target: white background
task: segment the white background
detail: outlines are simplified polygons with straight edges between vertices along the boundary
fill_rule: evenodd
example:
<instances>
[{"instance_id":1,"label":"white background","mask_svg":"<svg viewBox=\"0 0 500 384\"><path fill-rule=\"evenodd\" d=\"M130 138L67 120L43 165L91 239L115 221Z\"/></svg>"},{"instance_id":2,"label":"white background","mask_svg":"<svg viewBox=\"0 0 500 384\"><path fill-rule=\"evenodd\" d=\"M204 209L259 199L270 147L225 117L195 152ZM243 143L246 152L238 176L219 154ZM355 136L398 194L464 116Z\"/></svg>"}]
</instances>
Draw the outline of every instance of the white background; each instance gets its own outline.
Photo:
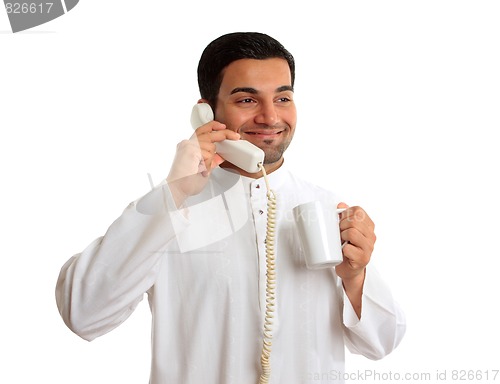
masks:
<instances>
[{"instance_id":1,"label":"white background","mask_svg":"<svg viewBox=\"0 0 500 384\"><path fill-rule=\"evenodd\" d=\"M262 1L185 1L173 6L171 1L83 0L67 15L26 32L11 34L6 12L0 11L0 100L1 234L0 300L1 358L0 383L148 383L150 315L146 299L123 326L89 344L67 330L55 306L54 289L61 264L105 231L127 204L149 190L148 172L156 183L166 176L177 142L190 135L189 113L197 99L196 68L200 52L213 39L229 31L261 31L276 37L294 54L297 62L296 101L300 117L296 135L286 157L291 167L312 181L339 192L348 204L364 206L376 223L378 239L373 259L407 314L408 328L405 339L393 354L377 362L347 354L347 372L370 370L386 376L391 373L446 373L450 383L453 369L482 370L500 369L497 347L500 341L498 295L500 187L498 181L500 112L500 4L496 1Z\"/></svg>"}]
</instances>

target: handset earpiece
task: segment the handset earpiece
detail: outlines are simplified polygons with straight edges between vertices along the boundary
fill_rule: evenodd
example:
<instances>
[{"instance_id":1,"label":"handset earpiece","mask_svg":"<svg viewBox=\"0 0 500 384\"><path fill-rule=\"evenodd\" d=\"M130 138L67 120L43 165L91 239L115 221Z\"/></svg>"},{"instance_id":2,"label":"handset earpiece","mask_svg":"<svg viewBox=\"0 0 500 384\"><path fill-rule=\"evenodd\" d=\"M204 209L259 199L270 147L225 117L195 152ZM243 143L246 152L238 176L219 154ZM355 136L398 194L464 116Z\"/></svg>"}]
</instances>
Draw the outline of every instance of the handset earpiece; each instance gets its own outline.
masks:
<instances>
[{"instance_id":1,"label":"handset earpiece","mask_svg":"<svg viewBox=\"0 0 500 384\"><path fill-rule=\"evenodd\" d=\"M201 126L213 120L214 120L214 115L212 109L209 104L205 103L197 103L193 108L191 116L191 124L193 129L196 129Z\"/></svg>"}]
</instances>

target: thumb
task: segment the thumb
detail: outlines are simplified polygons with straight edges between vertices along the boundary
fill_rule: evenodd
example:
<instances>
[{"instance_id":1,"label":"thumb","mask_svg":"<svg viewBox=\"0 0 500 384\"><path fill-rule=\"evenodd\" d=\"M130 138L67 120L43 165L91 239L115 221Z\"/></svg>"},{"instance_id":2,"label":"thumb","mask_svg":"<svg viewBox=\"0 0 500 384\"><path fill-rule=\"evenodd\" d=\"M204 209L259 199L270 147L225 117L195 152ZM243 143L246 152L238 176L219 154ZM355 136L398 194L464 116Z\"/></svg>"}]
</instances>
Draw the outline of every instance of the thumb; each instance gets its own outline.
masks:
<instances>
[{"instance_id":1,"label":"thumb","mask_svg":"<svg viewBox=\"0 0 500 384\"><path fill-rule=\"evenodd\" d=\"M340 202L337 204L337 208L339 209L343 208L347 208L349 207L346 203L342 202Z\"/></svg>"},{"instance_id":2,"label":"thumb","mask_svg":"<svg viewBox=\"0 0 500 384\"><path fill-rule=\"evenodd\" d=\"M214 156L212 163L212 168L214 168L218 166L224 162L225 161L220 155L216 153Z\"/></svg>"}]
</instances>

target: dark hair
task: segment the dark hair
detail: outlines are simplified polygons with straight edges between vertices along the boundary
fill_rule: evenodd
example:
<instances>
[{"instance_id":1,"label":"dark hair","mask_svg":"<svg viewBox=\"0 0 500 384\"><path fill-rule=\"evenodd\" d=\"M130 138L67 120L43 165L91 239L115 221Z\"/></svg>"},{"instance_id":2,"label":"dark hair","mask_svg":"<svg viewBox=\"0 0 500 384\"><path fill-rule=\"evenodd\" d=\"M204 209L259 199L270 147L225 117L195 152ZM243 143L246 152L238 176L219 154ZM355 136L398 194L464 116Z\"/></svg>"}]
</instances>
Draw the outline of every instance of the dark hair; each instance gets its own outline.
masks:
<instances>
[{"instance_id":1,"label":"dark hair","mask_svg":"<svg viewBox=\"0 0 500 384\"><path fill-rule=\"evenodd\" d=\"M251 32L237 32L224 35L211 42L203 52L198 65L198 83L201 97L207 100L215 108L216 101L220 86L222 82L223 71L228 65L237 60L242 59L255 59L282 58L287 61L290 69L292 86L294 85L295 73L295 64L293 56L285 49L283 45L273 38L263 33Z\"/></svg>"}]
</instances>

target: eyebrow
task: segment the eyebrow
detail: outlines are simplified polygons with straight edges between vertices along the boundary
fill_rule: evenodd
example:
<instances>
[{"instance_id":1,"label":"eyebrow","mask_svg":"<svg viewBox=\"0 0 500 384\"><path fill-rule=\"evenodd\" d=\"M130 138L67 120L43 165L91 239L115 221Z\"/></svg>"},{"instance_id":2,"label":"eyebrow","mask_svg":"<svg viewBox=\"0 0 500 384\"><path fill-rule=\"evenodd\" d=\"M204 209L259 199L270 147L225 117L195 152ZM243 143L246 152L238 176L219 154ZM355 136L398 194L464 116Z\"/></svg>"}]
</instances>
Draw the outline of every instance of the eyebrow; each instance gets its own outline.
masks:
<instances>
[{"instance_id":1,"label":"eyebrow","mask_svg":"<svg viewBox=\"0 0 500 384\"><path fill-rule=\"evenodd\" d=\"M230 93L231 95L233 94L243 92L241 93L257 94L260 92L254 88L250 87L238 87L233 89ZM284 92L285 91L289 91L294 92L293 87L288 85L283 85L285 86L281 86L276 89L276 93Z\"/></svg>"}]
</instances>

